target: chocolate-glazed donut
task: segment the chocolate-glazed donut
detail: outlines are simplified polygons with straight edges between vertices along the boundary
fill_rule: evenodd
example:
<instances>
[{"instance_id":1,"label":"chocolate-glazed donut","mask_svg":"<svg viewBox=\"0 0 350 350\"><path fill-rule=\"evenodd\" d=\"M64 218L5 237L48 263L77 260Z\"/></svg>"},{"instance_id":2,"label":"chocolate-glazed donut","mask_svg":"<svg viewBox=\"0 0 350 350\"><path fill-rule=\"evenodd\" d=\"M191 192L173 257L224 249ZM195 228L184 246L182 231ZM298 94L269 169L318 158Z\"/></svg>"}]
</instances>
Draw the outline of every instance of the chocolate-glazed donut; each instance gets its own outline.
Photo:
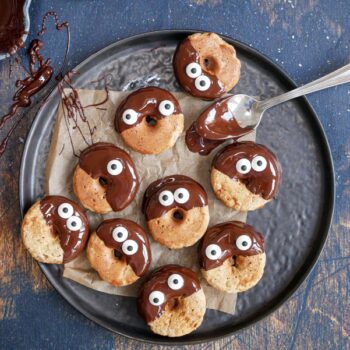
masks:
<instances>
[{"instance_id":1,"label":"chocolate-glazed donut","mask_svg":"<svg viewBox=\"0 0 350 350\"><path fill-rule=\"evenodd\" d=\"M82 208L69 199L61 196L47 196L36 202L27 212L22 223L22 238L26 247L35 260L46 263L66 263L76 258L85 247L89 234L88 220Z\"/></svg>"},{"instance_id":2,"label":"chocolate-glazed donut","mask_svg":"<svg viewBox=\"0 0 350 350\"><path fill-rule=\"evenodd\" d=\"M226 205L240 211L254 210L263 206L277 196L280 187L282 171L280 164L276 156L269 149L262 145L252 142L238 142L227 146L218 153L213 160L211 174L211 183L214 191L217 196Z\"/></svg>"},{"instance_id":3,"label":"chocolate-glazed donut","mask_svg":"<svg viewBox=\"0 0 350 350\"><path fill-rule=\"evenodd\" d=\"M255 228L247 224L236 221L231 221L214 226L209 229L202 239L199 248L199 261L202 274L209 284L218 289L229 293L246 291L256 285L261 278L263 274L266 258L264 250L264 238Z\"/></svg>"},{"instance_id":4,"label":"chocolate-glazed donut","mask_svg":"<svg viewBox=\"0 0 350 350\"><path fill-rule=\"evenodd\" d=\"M151 260L151 251L148 237L144 230L137 224L131 220L123 219L110 219L102 222L91 236L87 248L87 256L91 265L99 274L102 279L114 285L119 286L129 285L134 282L148 271Z\"/></svg>"},{"instance_id":5,"label":"chocolate-glazed donut","mask_svg":"<svg viewBox=\"0 0 350 350\"><path fill-rule=\"evenodd\" d=\"M240 74L240 61L237 59L235 49L223 40L216 33L196 33L188 37L179 44L175 52L173 60L174 73L180 85L185 91L194 96L209 100L217 98L229 91L237 84Z\"/></svg>"},{"instance_id":6,"label":"chocolate-glazed donut","mask_svg":"<svg viewBox=\"0 0 350 350\"><path fill-rule=\"evenodd\" d=\"M177 99L169 91L156 87L142 88L128 95L121 103L116 111L115 120L115 128L121 135L125 143L130 147L136 151L145 154L158 154L173 146L183 130L184 124L184 117Z\"/></svg>"},{"instance_id":7,"label":"chocolate-glazed donut","mask_svg":"<svg viewBox=\"0 0 350 350\"><path fill-rule=\"evenodd\" d=\"M80 156L79 162L74 173L73 184L74 191L77 197L84 207L98 213L106 213L112 211L120 211L129 205L134 198L139 187L138 175L133 161L130 156L126 152L112 144L100 142L92 145L83 151Z\"/></svg>"},{"instance_id":8,"label":"chocolate-glazed donut","mask_svg":"<svg viewBox=\"0 0 350 350\"><path fill-rule=\"evenodd\" d=\"M149 185L144 195L142 206L142 210L146 218L149 229L154 239L160 243L172 249L180 248L190 246L197 242L203 235L207 228L209 220L208 198L204 188L198 183L189 177L182 175L173 175L157 180Z\"/></svg>"},{"instance_id":9,"label":"chocolate-glazed donut","mask_svg":"<svg viewBox=\"0 0 350 350\"><path fill-rule=\"evenodd\" d=\"M171 337L180 336L187 334L199 327L203 319L206 308L205 296L198 279L195 273L190 269L177 265L166 265L154 271L145 283L140 287L138 298L138 311L145 321L150 327L152 331L158 334Z\"/></svg>"}]
</instances>

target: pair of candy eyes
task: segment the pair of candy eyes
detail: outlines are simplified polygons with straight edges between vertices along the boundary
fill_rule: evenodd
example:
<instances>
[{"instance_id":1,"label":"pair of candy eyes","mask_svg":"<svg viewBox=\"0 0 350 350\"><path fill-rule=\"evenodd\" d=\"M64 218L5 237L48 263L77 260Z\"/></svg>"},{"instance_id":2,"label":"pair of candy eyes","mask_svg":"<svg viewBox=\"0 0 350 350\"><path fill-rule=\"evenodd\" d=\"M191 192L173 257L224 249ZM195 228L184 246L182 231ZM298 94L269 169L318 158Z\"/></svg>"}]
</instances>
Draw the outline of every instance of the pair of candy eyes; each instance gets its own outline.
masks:
<instances>
[{"instance_id":1,"label":"pair of candy eyes","mask_svg":"<svg viewBox=\"0 0 350 350\"><path fill-rule=\"evenodd\" d=\"M181 289L184 285L184 281L183 277L179 274L173 274L168 277L167 284L169 288L173 290L177 290ZM150 293L149 297L149 301L152 305L157 306L159 306L164 303L165 299L165 295L163 292L159 291L154 291Z\"/></svg>"},{"instance_id":2,"label":"pair of candy eyes","mask_svg":"<svg viewBox=\"0 0 350 350\"><path fill-rule=\"evenodd\" d=\"M267 166L267 162L265 158L261 156L255 156L251 162L247 159L243 158L237 161L236 166L237 173L238 172L242 174L246 174L249 173L251 169L255 170L257 172L261 172L265 170Z\"/></svg>"},{"instance_id":3,"label":"pair of candy eyes","mask_svg":"<svg viewBox=\"0 0 350 350\"><path fill-rule=\"evenodd\" d=\"M79 216L74 215L74 209L72 205L68 203L63 203L59 205L58 210L58 215L63 219L67 219L66 223L67 227L70 231L78 231L81 229L82 225L82 221Z\"/></svg>"},{"instance_id":4,"label":"pair of candy eyes","mask_svg":"<svg viewBox=\"0 0 350 350\"><path fill-rule=\"evenodd\" d=\"M175 109L174 103L172 101L168 100L164 100L159 103L158 107L158 111L164 116L169 116L173 114ZM123 122L128 125L132 125L136 123L138 118L138 114L135 110L131 109L128 109L123 112L122 117Z\"/></svg>"},{"instance_id":5,"label":"pair of candy eyes","mask_svg":"<svg viewBox=\"0 0 350 350\"><path fill-rule=\"evenodd\" d=\"M186 67L186 75L191 78L195 79L195 85L196 89L200 91L204 91L208 90L211 84L210 78L202 74L202 70L201 66L197 63L194 62L189 64Z\"/></svg>"},{"instance_id":6,"label":"pair of candy eyes","mask_svg":"<svg viewBox=\"0 0 350 350\"><path fill-rule=\"evenodd\" d=\"M205 252L206 257L211 260L216 260L220 258L222 254L222 250L219 245L215 244L211 244L206 247ZM237 238L237 239L235 243L236 247L241 251L245 251L251 248L252 244L252 239L247 235L242 235Z\"/></svg>"},{"instance_id":7,"label":"pair of candy eyes","mask_svg":"<svg viewBox=\"0 0 350 350\"><path fill-rule=\"evenodd\" d=\"M134 255L138 250L138 245L136 241L129 239L127 239L129 234L127 229L123 226L118 226L114 228L112 232L112 236L115 241L119 243L122 243L122 250L124 254L129 255Z\"/></svg>"},{"instance_id":8,"label":"pair of candy eyes","mask_svg":"<svg viewBox=\"0 0 350 350\"><path fill-rule=\"evenodd\" d=\"M189 191L185 188L179 188L175 190L174 195L171 191L167 190L163 191L160 193L158 198L161 205L165 206L169 206L176 202L179 204L183 204L187 202L189 200L190 196Z\"/></svg>"}]
</instances>

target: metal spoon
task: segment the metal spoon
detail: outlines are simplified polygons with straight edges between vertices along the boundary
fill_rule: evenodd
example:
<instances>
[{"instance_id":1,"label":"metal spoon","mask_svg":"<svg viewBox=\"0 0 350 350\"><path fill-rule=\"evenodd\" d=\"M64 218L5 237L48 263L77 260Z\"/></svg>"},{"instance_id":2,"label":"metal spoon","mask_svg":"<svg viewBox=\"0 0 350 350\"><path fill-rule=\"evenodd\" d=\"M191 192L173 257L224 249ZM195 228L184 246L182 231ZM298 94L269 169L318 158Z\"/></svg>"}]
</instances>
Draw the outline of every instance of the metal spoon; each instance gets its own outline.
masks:
<instances>
[{"instance_id":1,"label":"metal spoon","mask_svg":"<svg viewBox=\"0 0 350 350\"><path fill-rule=\"evenodd\" d=\"M265 111L270 108L300 96L308 94L331 87L350 82L350 64L343 67L316 80L286 93L264 100L259 100L253 97L247 95L241 94L234 95L230 100L230 109L235 119L241 128L251 128L252 130L256 129L259 125ZM220 137L220 139L230 138L233 135L227 135L227 137Z\"/></svg>"}]
</instances>

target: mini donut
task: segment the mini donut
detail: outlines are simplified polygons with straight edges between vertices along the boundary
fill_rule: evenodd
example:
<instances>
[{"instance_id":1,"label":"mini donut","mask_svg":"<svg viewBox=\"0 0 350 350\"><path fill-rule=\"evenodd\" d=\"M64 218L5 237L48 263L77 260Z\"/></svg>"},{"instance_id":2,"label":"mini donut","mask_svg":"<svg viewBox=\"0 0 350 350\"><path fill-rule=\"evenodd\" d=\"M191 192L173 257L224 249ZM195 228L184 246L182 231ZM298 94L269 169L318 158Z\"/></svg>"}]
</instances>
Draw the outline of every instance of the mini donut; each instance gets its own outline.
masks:
<instances>
[{"instance_id":1,"label":"mini donut","mask_svg":"<svg viewBox=\"0 0 350 350\"><path fill-rule=\"evenodd\" d=\"M25 246L34 259L40 262L51 264L59 264L66 263L76 258L85 247L89 234L88 220L82 208L69 199L61 196L46 196L33 204L26 214L22 222L21 233L22 239Z\"/></svg>"},{"instance_id":2,"label":"mini donut","mask_svg":"<svg viewBox=\"0 0 350 350\"><path fill-rule=\"evenodd\" d=\"M238 82L240 75L240 69L241 65L236 56L236 52L233 46L227 43L215 33L197 33L189 36L179 44L175 52L173 60L174 73L178 82L183 89L194 97L210 100L220 97L233 88Z\"/></svg>"},{"instance_id":3,"label":"mini donut","mask_svg":"<svg viewBox=\"0 0 350 350\"><path fill-rule=\"evenodd\" d=\"M225 205L240 211L248 211L257 209L262 207L277 196L281 182L282 170L279 162L274 153L264 146L253 142L248 141L234 143L224 148L217 154L213 160L211 174L211 184L216 195Z\"/></svg>"},{"instance_id":4,"label":"mini donut","mask_svg":"<svg viewBox=\"0 0 350 350\"><path fill-rule=\"evenodd\" d=\"M177 249L190 246L196 243L204 234L208 226L209 220L209 212L207 195L203 187L198 183L189 177L181 175L173 175L157 180L149 185L143 197L142 210L146 218L149 229L154 239L161 244L173 249Z\"/></svg>"},{"instance_id":5,"label":"mini donut","mask_svg":"<svg viewBox=\"0 0 350 350\"><path fill-rule=\"evenodd\" d=\"M164 336L173 337L182 336L191 332L198 328L201 324L206 310L206 298L196 274L190 269L177 265L166 265L154 271L146 282L140 288L137 302L138 304L138 311L154 333Z\"/></svg>"},{"instance_id":6,"label":"mini donut","mask_svg":"<svg viewBox=\"0 0 350 350\"><path fill-rule=\"evenodd\" d=\"M91 265L98 273L102 279L116 286L125 286L133 283L148 271L151 260L151 251L148 237L144 230L139 225L132 221L125 219L110 219L102 222L98 227L96 231L92 233L87 246L87 256Z\"/></svg>"},{"instance_id":7,"label":"mini donut","mask_svg":"<svg viewBox=\"0 0 350 350\"><path fill-rule=\"evenodd\" d=\"M264 250L264 239L261 233L257 232L254 227L244 223L236 221L232 221L215 225L209 229L202 239L199 248L199 261L202 274L208 283L215 288L222 291L230 293L236 293L245 291L251 288L257 284L263 275L266 260L266 256Z\"/></svg>"},{"instance_id":8,"label":"mini donut","mask_svg":"<svg viewBox=\"0 0 350 350\"><path fill-rule=\"evenodd\" d=\"M73 180L73 188L76 195L79 200L84 207L94 212L102 214L112 211L120 211L129 205L135 197L139 186L138 176L134 162L128 153L110 143L104 143L100 142L86 148L80 155L79 162L75 170Z\"/></svg>"},{"instance_id":9,"label":"mini donut","mask_svg":"<svg viewBox=\"0 0 350 350\"><path fill-rule=\"evenodd\" d=\"M115 127L122 137L125 143L135 151L145 154L158 154L172 147L182 132L184 127L184 117L177 99L168 91L157 87L142 88L132 93L126 97L119 106L116 112L115 119Z\"/></svg>"}]
</instances>

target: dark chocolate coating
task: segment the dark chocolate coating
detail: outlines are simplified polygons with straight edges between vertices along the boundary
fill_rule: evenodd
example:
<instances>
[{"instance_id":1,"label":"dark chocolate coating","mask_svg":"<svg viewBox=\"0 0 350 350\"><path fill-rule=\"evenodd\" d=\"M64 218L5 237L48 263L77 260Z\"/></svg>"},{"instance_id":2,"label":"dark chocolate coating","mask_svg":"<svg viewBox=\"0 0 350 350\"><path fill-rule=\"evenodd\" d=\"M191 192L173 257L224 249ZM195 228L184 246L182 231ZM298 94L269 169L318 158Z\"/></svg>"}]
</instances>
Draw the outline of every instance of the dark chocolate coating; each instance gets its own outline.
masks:
<instances>
[{"instance_id":1,"label":"dark chocolate coating","mask_svg":"<svg viewBox=\"0 0 350 350\"><path fill-rule=\"evenodd\" d=\"M174 105L174 111L171 115L182 114L180 106L176 98L167 90L156 87L146 87L133 92L126 97L121 103L118 108L115 115L115 128L117 132L121 133L126 130L133 127L141 122L145 118L150 117L156 120L159 120L167 117L160 113L158 108L160 103L165 100L171 101ZM131 125L125 124L122 118L124 110L131 109L138 113L138 117L136 123Z\"/></svg>"},{"instance_id":2,"label":"dark chocolate coating","mask_svg":"<svg viewBox=\"0 0 350 350\"><path fill-rule=\"evenodd\" d=\"M200 64L199 56L197 51L193 47L188 37L178 45L173 58L173 63L174 73L178 82L183 89L190 94L196 97L199 97L203 99L210 100L222 96L225 92L224 86L218 79L216 76L206 71L202 68L202 74L208 77L211 82L210 87L206 91L202 91L198 90L195 86L195 78L189 77L186 73L186 67L191 63L196 63Z\"/></svg>"},{"instance_id":3,"label":"dark chocolate coating","mask_svg":"<svg viewBox=\"0 0 350 350\"><path fill-rule=\"evenodd\" d=\"M250 141L234 143L223 148L215 157L211 166L233 179L237 179L246 185L247 188L253 193L261 196L266 200L268 200L276 197L280 188L282 171L280 164L274 153L264 146ZM265 158L267 162L266 170L259 172L255 171L252 167L248 174L240 174L236 169L236 164L239 160L244 158L249 160L251 163L255 156L261 156Z\"/></svg>"},{"instance_id":4,"label":"dark chocolate coating","mask_svg":"<svg viewBox=\"0 0 350 350\"><path fill-rule=\"evenodd\" d=\"M124 257L129 265L130 265L137 276L142 276L147 272L151 261L151 250L148 237L144 230L137 224L131 220L123 219L110 219L102 222L98 227L96 231L99 238L104 242L107 247L115 249L118 253ZM113 229L117 227L123 227L127 229L128 233L126 240L132 240L136 242L138 246L138 249L135 254L131 255L124 254L122 246L125 241L119 242L113 239Z\"/></svg>"},{"instance_id":5,"label":"dark chocolate coating","mask_svg":"<svg viewBox=\"0 0 350 350\"><path fill-rule=\"evenodd\" d=\"M135 196L139 187L138 175L133 160L126 152L110 143L106 143L100 142L88 147L80 155L79 166L94 179L102 178L105 184L106 190L106 200L114 211L119 211L128 206ZM118 175L111 175L107 170L107 165L109 161L117 159L123 164L123 171Z\"/></svg>"},{"instance_id":6,"label":"dark chocolate coating","mask_svg":"<svg viewBox=\"0 0 350 350\"><path fill-rule=\"evenodd\" d=\"M186 211L196 207L203 207L208 205L208 200L207 195L203 187L198 183L189 177L182 175L172 175L155 181L149 185L143 197L142 210L146 217L147 221L157 218L160 218L170 210L174 208L180 208ZM179 188L184 188L188 190L190 195L188 201L182 204L178 203L174 200L173 204L168 206L163 206L159 201L159 196L161 192L167 190L173 193Z\"/></svg>"},{"instance_id":7,"label":"dark chocolate coating","mask_svg":"<svg viewBox=\"0 0 350 350\"><path fill-rule=\"evenodd\" d=\"M84 248L86 244L89 234L88 220L82 208L74 202L62 196L47 196L40 200L40 209L48 225L52 226L54 234L58 236L64 253L63 262L65 263L70 261L77 257ZM58 211L58 207L64 203L68 203L73 206L74 211L73 215L78 217L82 220L82 225L80 229L76 231L71 231L67 226L67 220L59 216Z\"/></svg>"},{"instance_id":8,"label":"dark chocolate coating","mask_svg":"<svg viewBox=\"0 0 350 350\"><path fill-rule=\"evenodd\" d=\"M166 265L154 271L146 282L140 287L137 303L139 313L147 323L149 323L160 317L165 310L167 304L175 299L188 297L201 289L200 283L195 273L190 269L177 265ZM182 288L178 290L171 289L168 285L168 278L173 274L178 274L182 276L184 280L184 284ZM154 291L159 291L165 294L165 298L164 303L158 306L152 305L149 300L149 295Z\"/></svg>"},{"instance_id":9,"label":"dark chocolate coating","mask_svg":"<svg viewBox=\"0 0 350 350\"><path fill-rule=\"evenodd\" d=\"M250 256L259 254L264 252L264 238L262 234L258 232L255 228L247 224L237 221L231 221L216 225L208 229L201 241L199 247L199 259L200 267L205 270L209 270L217 267L223 264L226 259L237 255L244 256ZM221 248L222 252L221 256L218 259L212 260L207 257L205 250L211 244L216 244ZM252 241L252 244L250 248L246 250L241 250L237 247L236 242L237 238L242 235L246 235L250 237Z\"/></svg>"}]
</instances>

